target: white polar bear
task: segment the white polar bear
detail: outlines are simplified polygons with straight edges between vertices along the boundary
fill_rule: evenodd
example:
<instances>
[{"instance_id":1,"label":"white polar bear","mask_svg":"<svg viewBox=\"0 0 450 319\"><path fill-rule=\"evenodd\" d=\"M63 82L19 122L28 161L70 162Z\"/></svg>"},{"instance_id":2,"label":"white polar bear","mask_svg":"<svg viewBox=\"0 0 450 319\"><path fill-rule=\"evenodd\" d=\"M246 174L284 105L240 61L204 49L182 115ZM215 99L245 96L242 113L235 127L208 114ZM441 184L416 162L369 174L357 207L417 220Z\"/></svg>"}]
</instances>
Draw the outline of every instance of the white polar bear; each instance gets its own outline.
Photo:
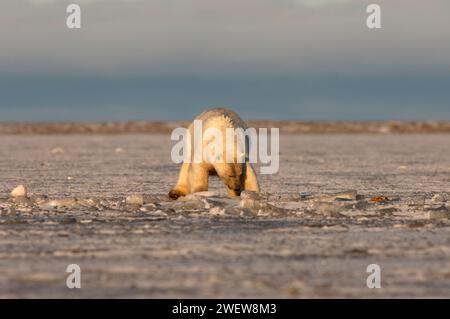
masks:
<instances>
[{"instance_id":1,"label":"white polar bear","mask_svg":"<svg viewBox=\"0 0 450 319\"><path fill-rule=\"evenodd\" d=\"M214 157L216 161L206 160L202 151L200 161L185 161L182 165L177 184L169 193L169 197L173 199L192 193L204 191L208 191L208 177L211 175L217 175L224 182L228 189L228 195L232 197L240 195L241 191L246 190L259 192L259 186L255 172L252 166L249 162L249 140L247 135L245 138L245 146L238 145L240 140L233 135L233 140L228 142L234 145L232 155L227 154L227 129L240 129L244 131L247 129L246 123L234 112L228 109L222 108L215 108L206 111L197 116L188 128L190 141L191 145L195 146L194 135L194 123L200 120L202 124L201 139L202 148L207 148L211 146L211 138L205 134L211 127L222 133L223 138L222 143L222 150L214 150ZM191 147L191 158L195 158L194 151L195 147Z\"/></svg>"}]
</instances>

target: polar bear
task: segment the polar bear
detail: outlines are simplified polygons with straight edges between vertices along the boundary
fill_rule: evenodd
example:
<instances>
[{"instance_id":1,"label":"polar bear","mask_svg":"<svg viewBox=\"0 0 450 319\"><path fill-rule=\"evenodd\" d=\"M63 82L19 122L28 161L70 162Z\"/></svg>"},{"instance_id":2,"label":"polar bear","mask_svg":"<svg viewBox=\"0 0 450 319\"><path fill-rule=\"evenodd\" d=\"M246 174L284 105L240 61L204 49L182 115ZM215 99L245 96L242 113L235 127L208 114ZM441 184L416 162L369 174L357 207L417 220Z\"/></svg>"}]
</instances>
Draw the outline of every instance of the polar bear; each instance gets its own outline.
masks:
<instances>
[{"instance_id":1,"label":"polar bear","mask_svg":"<svg viewBox=\"0 0 450 319\"><path fill-rule=\"evenodd\" d=\"M210 128L216 129L223 134L222 150L214 153L216 158L223 159L215 161L206 160L202 152L200 161L184 161L181 168L177 184L168 194L170 198L175 199L188 194L208 190L208 177L216 175L224 182L227 187L229 197L239 196L242 190L246 190L259 192L259 184L254 170L252 166L249 162L249 139L246 135L244 146L238 144L238 138L233 135L232 141L226 133L227 129L240 129L244 132L247 128L246 123L234 112L225 108L215 108L206 111L197 116L188 128L191 145L195 145L194 136L195 136L194 127L196 122L201 121L202 125L200 133L200 142L204 148L211 143L211 138L206 136L205 132ZM227 136L234 147L232 155L227 157ZM192 159L194 156L194 147L190 147L190 153ZM237 160L240 155L241 159ZM228 160L231 157L232 161Z\"/></svg>"}]
</instances>

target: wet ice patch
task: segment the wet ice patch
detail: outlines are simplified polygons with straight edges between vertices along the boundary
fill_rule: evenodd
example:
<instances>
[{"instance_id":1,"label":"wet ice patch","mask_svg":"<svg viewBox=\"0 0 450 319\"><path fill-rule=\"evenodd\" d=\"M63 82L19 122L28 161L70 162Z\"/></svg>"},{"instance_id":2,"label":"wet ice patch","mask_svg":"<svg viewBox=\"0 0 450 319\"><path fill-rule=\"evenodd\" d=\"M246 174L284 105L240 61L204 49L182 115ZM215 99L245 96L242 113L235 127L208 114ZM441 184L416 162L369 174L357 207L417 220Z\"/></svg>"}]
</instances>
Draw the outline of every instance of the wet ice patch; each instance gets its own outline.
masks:
<instances>
[{"instance_id":1,"label":"wet ice patch","mask_svg":"<svg viewBox=\"0 0 450 319\"><path fill-rule=\"evenodd\" d=\"M252 212L258 216L281 216L286 215L287 211L285 209L275 206L271 204L260 195L255 192L245 191L241 192L241 198L239 206L243 209L246 209Z\"/></svg>"},{"instance_id":2,"label":"wet ice patch","mask_svg":"<svg viewBox=\"0 0 450 319\"><path fill-rule=\"evenodd\" d=\"M131 194L116 198L93 197L89 198L50 198L46 195L32 194L26 189L18 189L12 197L12 192L0 199L0 214L7 216L23 216L49 213L54 214L73 214L83 213L97 216L103 212L108 212L121 218L125 215L131 216L127 221L131 222L138 216L153 216L157 219L163 215L167 218L187 218L199 216L203 218L214 217L277 218L285 217L329 219L341 220L345 222L352 220L393 220L405 219L422 220L426 223L442 224L450 219L450 215L446 193L432 194L417 194L407 197L400 198L391 194L377 194L361 195L355 190L349 190L329 194L305 192L301 193L274 194L243 191L240 197L230 198L213 191L194 193L180 198L176 201L171 200L164 194ZM155 216L156 212L160 212L161 216ZM97 220L93 217L85 219Z\"/></svg>"}]
</instances>

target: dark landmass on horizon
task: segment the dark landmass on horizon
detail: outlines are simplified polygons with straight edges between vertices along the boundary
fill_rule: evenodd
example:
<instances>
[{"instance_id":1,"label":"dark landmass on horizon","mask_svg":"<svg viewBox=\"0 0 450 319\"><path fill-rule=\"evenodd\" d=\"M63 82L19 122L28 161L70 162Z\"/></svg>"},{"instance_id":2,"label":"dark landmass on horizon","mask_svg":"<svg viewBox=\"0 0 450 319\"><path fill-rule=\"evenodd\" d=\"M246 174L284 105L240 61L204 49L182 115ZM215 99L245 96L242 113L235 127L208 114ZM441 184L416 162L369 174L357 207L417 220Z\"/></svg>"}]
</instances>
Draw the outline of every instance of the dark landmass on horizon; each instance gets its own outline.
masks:
<instances>
[{"instance_id":1,"label":"dark landmass on horizon","mask_svg":"<svg viewBox=\"0 0 450 319\"><path fill-rule=\"evenodd\" d=\"M251 120L247 122L249 127L260 128L279 128L281 134L288 134L309 133L313 134L332 133L366 133L383 134L390 133L409 134L420 133L424 134L437 133L450 133L450 122L448 121L373 121L283 121L261 120ZM43 123L0 123L0 135L29 134L118 134L141 133L146 134L169 133L174 129L178 127L187 127L190 121L157 121L153 122L145 121L127 121L125 122L65 122Z\"/></svg>"}]
</instances>

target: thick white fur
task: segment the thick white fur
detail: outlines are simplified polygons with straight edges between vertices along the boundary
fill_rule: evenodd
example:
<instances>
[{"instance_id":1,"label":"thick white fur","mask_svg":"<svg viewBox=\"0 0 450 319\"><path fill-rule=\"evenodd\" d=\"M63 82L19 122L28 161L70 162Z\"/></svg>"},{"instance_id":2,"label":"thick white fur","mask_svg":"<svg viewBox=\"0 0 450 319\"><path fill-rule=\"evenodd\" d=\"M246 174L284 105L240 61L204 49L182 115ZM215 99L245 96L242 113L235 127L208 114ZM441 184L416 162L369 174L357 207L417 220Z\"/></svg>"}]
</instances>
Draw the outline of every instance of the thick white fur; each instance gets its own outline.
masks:
<instances>
[{"instance_id":1,"label":"thick white fur","mask_svg":"<svg viewBox=\"0 0 450 319\"><path fill-rule=\"evenodd\" d=\"M178 181L175 187L169 192L169 196L174 199L191 193L204 191L208 191L208 176L217 174L227 187L229 196L233 197L240 195L241 191L246 190L259 192L259 186L256 175L252 166L248 161L248 142L244 152L246 154L239 154L236 140L234 140L235 150L233 154L233 163L228 163L224 160L223 163L209 162L203 158L201 163L183 163L180 172ZM202 120L203 128L203 133L209 128L214 128L219 129L222 133L224 150L221 152L214 153L220 157L226 159L226 128L235 128L247 129L246 123L234 112L225 108L215 108L206 111L197 116L194 120ZM191 145L194 145L194 132L193 123L188 127L191 137ZM202 142L204 149L211 140L202 135ZM238 163L237 156L244 155L246 159L244 163ZM192 146L192 160L194 157Z\"/></svg>"}]
</instances>

